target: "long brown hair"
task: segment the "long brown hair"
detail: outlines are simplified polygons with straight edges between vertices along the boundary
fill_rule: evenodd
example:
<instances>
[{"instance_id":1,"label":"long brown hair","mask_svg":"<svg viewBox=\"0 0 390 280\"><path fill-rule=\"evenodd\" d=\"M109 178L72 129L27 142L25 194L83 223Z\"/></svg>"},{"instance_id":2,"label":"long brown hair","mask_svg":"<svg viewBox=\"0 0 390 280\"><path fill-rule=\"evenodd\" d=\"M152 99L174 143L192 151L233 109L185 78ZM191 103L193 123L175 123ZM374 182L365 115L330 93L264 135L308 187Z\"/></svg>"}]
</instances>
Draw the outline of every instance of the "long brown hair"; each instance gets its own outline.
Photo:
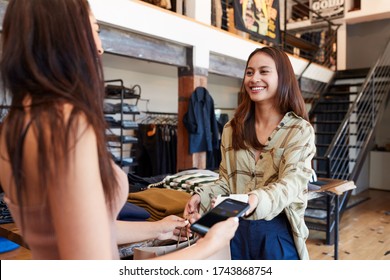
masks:
<instances>
[{"instance_id":1,"label":"long brown hair","mask_svg":"<svg viewBox=\"0 0 390 280\"><path fill-rule=\"evenodd\" d=\"M306 112L305 103L300 90L289 58L285 52L275 47L262 47L254 50L249 56L246 64L245 73L250 60L256 53L264 53L268 55L274 60L278 76L278 86L276 98L276 103L280 111L284 114L291 111L308 121L307 110ZM259 149L264 146L257 139L255 128L255 104L250 98L245 89L244 83L245 77L244 76L240 90L239 97L240 102L231 123L233 131L233 147L235 150L244 149L249 145L254 148Z\"/></svg>"},{"instance_id":2,"label":"long brown hair","mask_svg":"<svg viewBox=\"0 0 390 280\"><path fill-rule=\"evenodd\" d=\"M10 0L4 17L2 35L1 75L4 88L10 95L12 100L3 130L5 134L7 152L10 157L12 171L19 202L23 199L21 194L27 186L23 170L23 147L22 136L25 126L27 108L23 106L24 99L31 98L29 113L38 144L38 155L37 165L41 186L46 189L57 186L49 184L61 179L55 177L64 173L56 163L64 159L65 168L70 166L69 154L77 141L76 130L79 126L80 117L85 118L89 126L94 129L96 136L100 173L107 202L110 206L116 190L116 181L106 145L105 131L106 125L103 112L104 82L102 67L93 36L89 16L91 11L87 0ZM64 104L70 104L72 109L68 120L64 115Z\"/></svg>"}]
</instances>

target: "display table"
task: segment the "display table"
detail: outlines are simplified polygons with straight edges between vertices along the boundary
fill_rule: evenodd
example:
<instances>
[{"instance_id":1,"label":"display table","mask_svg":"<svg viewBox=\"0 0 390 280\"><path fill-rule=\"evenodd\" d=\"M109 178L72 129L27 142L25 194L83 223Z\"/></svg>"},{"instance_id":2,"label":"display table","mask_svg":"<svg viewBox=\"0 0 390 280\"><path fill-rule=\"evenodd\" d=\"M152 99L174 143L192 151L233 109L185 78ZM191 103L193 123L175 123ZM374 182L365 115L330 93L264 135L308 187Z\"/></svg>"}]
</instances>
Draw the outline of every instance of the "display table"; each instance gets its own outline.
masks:
<instances>
[{"instance_id":1,"label":"display table","mask_svg":"<svg viewBox=\"0 0 390 280\"><path fill-rule=\"evenodd\" d=\"M334 197L335 201L334 221L335 225L334 236L334 259L337 260L338 258L338 252L339 230L339 224L340 212L339 197L348 191L356 188L355 182L351 181L338 179L322 178L318 178L317 182L309 184L309 200L317 198L325 195L329 196ZM327 217L327 222L330 223L330 217Z\"/></svg>"},{"instance_id":2,"label":"display table","mask_svg":"<svg viewBox=\"0 0 390 280\"><path fill-rule=\"evenodd\" d=\"M309 193L309 200L312 199L317 198L321 196L328 195L335 197L336 204L334 216L335 223L334 240L335 238L334 247L334 258L338 260L338 251L339 229L339 196L350 190L355 189L356 187L353 181L348 181L344 180L323 178L318 178L319 184L314 188L310 188ZM4 237L26 248L29 248L24 242L19 230L14 223L9 223L7 224L0 224L0 236Z\"/></svg>"}]
</instances>

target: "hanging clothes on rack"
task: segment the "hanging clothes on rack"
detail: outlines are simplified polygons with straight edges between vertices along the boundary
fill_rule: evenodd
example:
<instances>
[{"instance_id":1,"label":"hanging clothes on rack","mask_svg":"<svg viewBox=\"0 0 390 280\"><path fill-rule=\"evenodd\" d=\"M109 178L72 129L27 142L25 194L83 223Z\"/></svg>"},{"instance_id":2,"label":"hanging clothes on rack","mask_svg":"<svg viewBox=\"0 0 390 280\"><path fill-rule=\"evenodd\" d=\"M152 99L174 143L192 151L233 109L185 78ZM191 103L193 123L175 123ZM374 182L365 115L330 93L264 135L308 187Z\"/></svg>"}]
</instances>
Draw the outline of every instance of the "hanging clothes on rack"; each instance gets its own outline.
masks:
<instances>
[{"instance_id":1,"label":"hanging clothes on rack","mask_svg":"<svg viewBox=\"0 0 390 280\"><path fill-rule=\"evenodd\" d=\"M138 121L138 142L136 154L138 165L134 172L139 176L148 177L166 174L172 174L176 172L177 140L177 114L173 113L151 112L144 112L146 116Z\"/></svg>"}]
</instances>

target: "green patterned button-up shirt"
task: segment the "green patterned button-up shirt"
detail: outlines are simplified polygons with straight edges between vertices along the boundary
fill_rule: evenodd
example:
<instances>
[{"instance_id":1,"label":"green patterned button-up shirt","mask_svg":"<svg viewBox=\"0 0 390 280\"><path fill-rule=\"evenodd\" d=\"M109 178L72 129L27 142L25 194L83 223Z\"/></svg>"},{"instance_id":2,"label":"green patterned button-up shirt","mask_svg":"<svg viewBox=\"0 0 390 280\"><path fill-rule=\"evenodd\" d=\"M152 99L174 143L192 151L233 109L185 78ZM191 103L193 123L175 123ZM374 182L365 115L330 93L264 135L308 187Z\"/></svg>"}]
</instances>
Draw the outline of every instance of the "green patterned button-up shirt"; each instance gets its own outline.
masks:
<instances>
[{"instance_id":1,"label":"green patterned button-up shirt","mask_svg":"<svg viewBox=\"0 0 390 280\"><path fill-rule=\"evenodd\" d=\"M291 112L288 112L268 139L258 161L256 163L254 151L250 149L234 151L232 147L232 129L229 121L225 126L222 135L221 149L222 159L219 171L220 175L215 185L195 188L195 192L201 196L201 211L207 211L210 207L210 199L221 194L253 194L258 197L259 203L253 214L245 219L255 220L260 219L271 220L284 210L291 225L294 240L300 259L310 259L305 242L308 236L308 229L305 224L304 217L308 196L307 186L313 172L311 162L316 150L314 130L310 123Z\"/></svg>"}]
</instances>

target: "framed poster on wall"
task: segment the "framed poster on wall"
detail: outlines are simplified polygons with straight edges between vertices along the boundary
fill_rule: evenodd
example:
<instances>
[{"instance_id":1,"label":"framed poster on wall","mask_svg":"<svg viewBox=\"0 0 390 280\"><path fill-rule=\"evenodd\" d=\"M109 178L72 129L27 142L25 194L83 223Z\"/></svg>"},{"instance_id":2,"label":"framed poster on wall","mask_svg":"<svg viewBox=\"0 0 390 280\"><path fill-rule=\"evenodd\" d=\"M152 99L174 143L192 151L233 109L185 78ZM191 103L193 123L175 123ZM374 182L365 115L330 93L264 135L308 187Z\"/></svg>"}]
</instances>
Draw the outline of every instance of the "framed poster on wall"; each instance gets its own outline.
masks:
<instances>
[{"instance_id":1,"label":"framed poster on wall","mask_svg":"<svg viewBox=\"0 0 390 280\"><path fill-rule=\"evenodd\" d=\"M345 4L345 0L310 0L310 9L312 10L310 13L311 22L313 23L322 21L325 19L323 18L330 20L344 17ZM314 11L316 12L311 12Z\"/></svg>"},{"instance_id":2,"label":"framed poster on wall","mask_svg":"<svg viewBox=\"0 0 390 280\"><path fill-rule=\"evenodd\" d=\"M280 44L280 34L279 11L279 0L234 0L234 20L236 29L246 32L256 38L268 41L278 45Z\"/></svg>"}]
</instances>

